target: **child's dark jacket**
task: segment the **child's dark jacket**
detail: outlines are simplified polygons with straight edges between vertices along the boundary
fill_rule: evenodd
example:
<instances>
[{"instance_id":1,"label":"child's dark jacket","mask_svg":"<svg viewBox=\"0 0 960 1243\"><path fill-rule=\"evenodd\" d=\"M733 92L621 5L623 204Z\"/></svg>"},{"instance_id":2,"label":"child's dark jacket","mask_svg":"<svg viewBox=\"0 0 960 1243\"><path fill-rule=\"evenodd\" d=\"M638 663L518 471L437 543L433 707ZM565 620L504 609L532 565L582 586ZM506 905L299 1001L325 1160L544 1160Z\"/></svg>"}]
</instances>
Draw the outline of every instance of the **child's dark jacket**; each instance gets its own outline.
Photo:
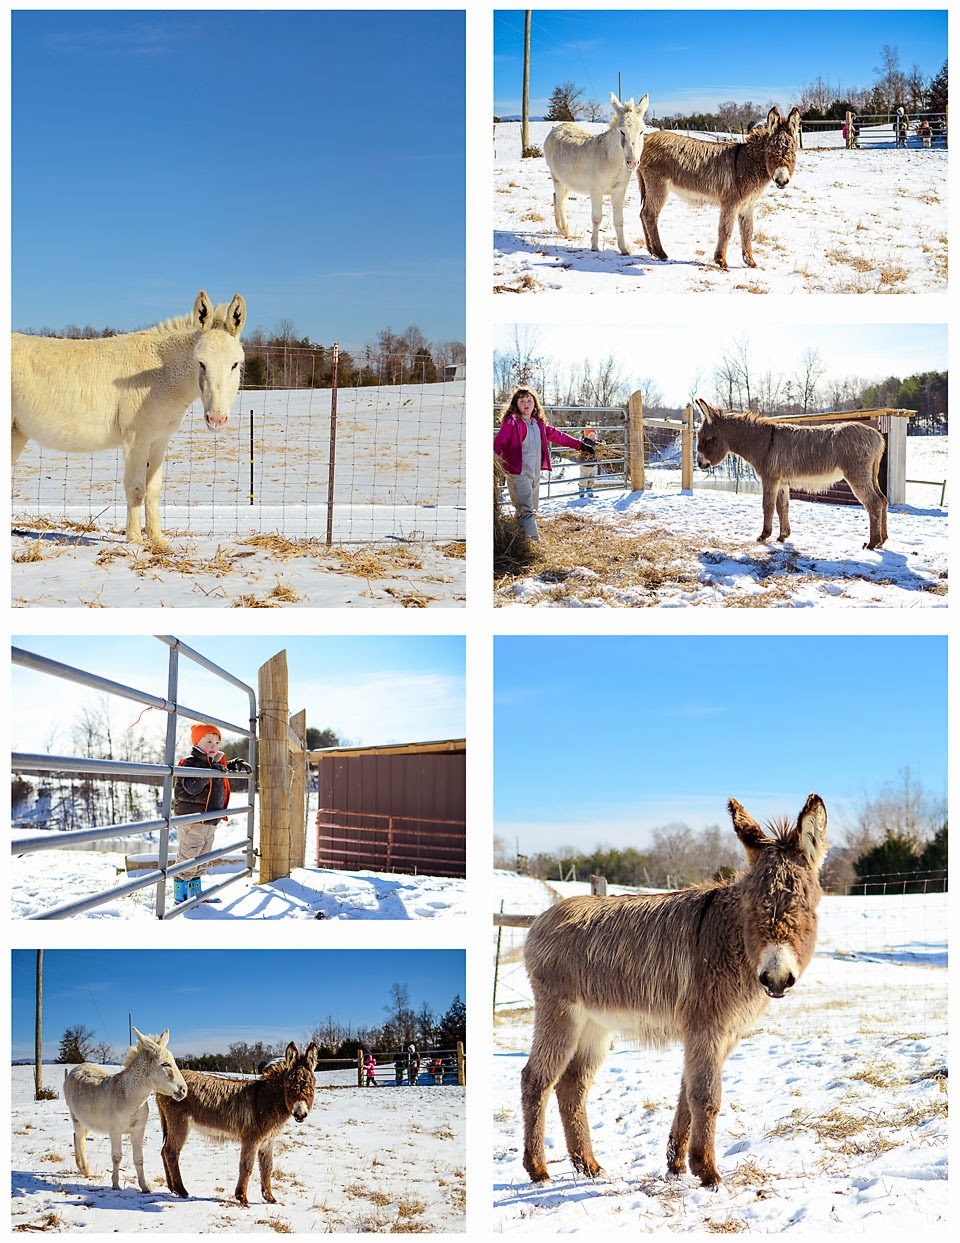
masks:
<instances>
[{"instance_id":1,"label":"child's dark jacket","mask_svg":"<svg viewBox=\"0 0 960 1243\"><path fill-rule=\"evenodd\" d=\"M180 765L185 765L194 768L207 768L217 775L209 777L201 775L185 775L176 778L174 790L174 811L177 816L224 809L228 806L230 795L230 785L226 773L225 763L215 763L195 746L189 756L180 761Z\"/></svg>"}]
</instances>

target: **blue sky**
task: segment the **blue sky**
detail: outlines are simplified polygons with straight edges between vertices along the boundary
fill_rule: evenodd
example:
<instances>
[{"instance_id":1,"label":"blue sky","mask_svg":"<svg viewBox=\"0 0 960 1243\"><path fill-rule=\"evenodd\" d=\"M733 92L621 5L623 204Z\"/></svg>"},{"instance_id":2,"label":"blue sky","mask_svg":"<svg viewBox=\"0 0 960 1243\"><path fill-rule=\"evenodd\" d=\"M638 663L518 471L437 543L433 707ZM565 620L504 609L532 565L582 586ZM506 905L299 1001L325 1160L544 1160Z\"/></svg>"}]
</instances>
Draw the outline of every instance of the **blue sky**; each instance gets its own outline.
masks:
<instances>
[{"instance_id":1,"label":"blue sky","mask_svg":"<svg viewBox=\"0 0 960 1243\"><path fill-rule=\"evenodd\" d=\"M866 381L948 368L947 333L944 324L778 322L771 316L751 320L747 326L732 316L729 325L718 321L714 309L695 304L682 325L655 323L640 326L626 318L619 323L585 322L530 325L495 325L493 336L495 350L513 354L517 331L532 345L534 354L553 361L545 367L546 376L564 376L570 368L614 356L623 379L633 387L648 378L655 381L667 405L682 405L697 395L709 396L716 367L745 340L749 356L755 374L775 373L793 377L802 370L804 353L815 349L825 369L820 388L825 392L831 380L853 377Z\"/></svg>"},{"instance_id":2,"label":"blue sky","mask_svg":"<svg viewBox=\"0 0 960 1243\"><path fill-rule=\"evenodd\" d=\"M896 46L904 73L917 63L927 78L934 76L946 58L946 10L704 10L642 10L532 11L530 116L540 116L555 85L568 79L583 89L585 98L607 103L610 91L618 92L618 77L623 98L650 95L648 119L681 111L714 110L721 101L777 102L786 107L795 102L800 88L820 77L834 85L861 87L874 81L884 45ZM495 13L494 113L498 115L520 115L522 82L523 10Z\"/></svg>"},{"instance_id":3,"label":"blue sky","mask_svg":"<svg viewBox=\"0 0 960 1243\"><path fill-rule=\"evenodd\" d=\"M239 291L248 300L248 326L271 330L282 317L321 344L363 345L388 325L398 332L416 322L431 340L464 338L464 14L439 11L56 11L15 12L12 25L13 279L12 322L15 329L91 324L128 330L188 312L201 286L221 302Z\"/></svg>"},{"instance_id":4,"label":"blue sky","mask_svg":"<svg viewBox=\"0 0 960 1243\"><path fill-rule=\"evenodd\" d=\"M194 638L180 634L184 642L256 689L258 667L283 648L287 653L291 712L306 708L308 727L333 728L343 740L358 744L379 744L465 737L465 644L462 636L224 636ZM168 647L151 636L30 636L14 636L12 644L155 695L166 697ZM99 693L18 666L13 668L11 733L13 750L73 754L69 729L84 707L99 705ZM181 657L181 704L237 724L246 724L249 711L247 695ZM111 715L117 735L134 726L142 710L130 700L110 699ZM135 728L145 737L162 738L166 715L149 709ZM181 724L181 738L187 734L189 722Z\"/></svg>"},{"instance_id":5,"label":"blue sky","mask_svg":"<svg viewBox=\"0 0 960 1243\"><path fill-rule=\"evenodd\" d=\"M897 780L904 767L935 797L946 796L946 640L941 637L500 637L495 640L495 832L526 855L567 845L589 850L599 843L644 847L655 827L681 820L694 829L728 823L726 800L736 796L759 820L798 812L810 791L820 792L827 806L833 842L841 841L843 820L860 801Z\"/></svg>"},{"instance_id":6,"label":"blue sky","mask_svg":"<svg viewBox=\"0 0 960 1243\"><path fill-rule=\"evenodd\" d=\"M43 964L43 1057L54 1058L66 1027L82 1024L121 1052L128 1046L128 1015L144 1035L170 1028L170 1047L174 1055L226 1050L233 1041L300 1044L329 1015L346 1027L376 1026L384 1021L392 983L406 984L413 1009L425 1002L441 1016L458 994L465 1000L464 953L459 950L287 950L265 950L45 950ZM12 1055L15 1059L34 1055L35 950L15 950L12 954Z\"/></svg>"}]
</instances>

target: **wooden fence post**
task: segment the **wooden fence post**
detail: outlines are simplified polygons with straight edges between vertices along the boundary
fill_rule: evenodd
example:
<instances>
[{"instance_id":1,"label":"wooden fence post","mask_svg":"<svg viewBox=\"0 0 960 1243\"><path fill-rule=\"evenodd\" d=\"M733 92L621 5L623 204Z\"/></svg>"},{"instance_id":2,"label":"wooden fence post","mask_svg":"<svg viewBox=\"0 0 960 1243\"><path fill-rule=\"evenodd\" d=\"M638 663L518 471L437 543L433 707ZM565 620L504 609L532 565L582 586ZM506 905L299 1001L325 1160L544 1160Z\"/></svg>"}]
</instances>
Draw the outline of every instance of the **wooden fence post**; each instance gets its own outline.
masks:
<instances>
[{"instance_id":1,"label":"wooden fence post","mask_svg":"<svg viewBox=\"0 0 960 1243\"><path fill-rule=\"evenodd\" d=\"M458 1040L456 1049L457 1061L457 1067L458 1085L465 1086L466 1071L465 1070L465 1055L463 1043Z\"/></svg>"},{"instance_id":2,"label":"wooden fence post","mask_svg":"<svg viewBox=\"0 0 960 1243\"><path fill-rule=\"evenodd\" d=\"M631 393L628 404L628 419L627 436L630 485L631 491L642 491L644 487L643 403L641 392Z\"/></svg>"},{"instance_id":3,"label":"wooden fence post","mask_svg":"<svg viewBox=\"0 0 960 1243\"><path fill-rule=\"evenodd\" d=\"M362 1089L365 1085L365 1076L363 1060L363 1050L358 1048L357 1056L358 1087Z\"/></svg>"},{"instance_id":4,"label":"wooden fence post","mask_svg":"<svg viewBox=\"0 0 960 1243\"><path fill-rule=\"evenodd\" d=\"M260 786L260 883L266 883L278 878L289 876L291 836L291 789L289 753L288 679L286 653L283 649L259 669L259 762Z\"/></svg>"},{"instance_id":5,"label":"wooden fence post","mask_svg":"<svg viewBox=\"0 0 960 1243\"><path fill-rule=\"evenodd\" d=\"M685 493L691 493L693 488L693 408L689 403L684 409L682 416L683 424L681 431L681 490Z\"/></svg>"},{"instance_id":6,"label":"wooden fence post","mask_svg":"<svg viewBox=\"0 0 960 1243\"><path fill-rule=\"evenodd\" d=\"M290 729L299 741L299 749L291 743L290 762L292 776L291 789L291 826L289 863L291 868L303 867L305 863L306 823L307 816L306 801L307 777L306 743L306 710L302 710L290 719Z\"/></svg>"}]
</instances>

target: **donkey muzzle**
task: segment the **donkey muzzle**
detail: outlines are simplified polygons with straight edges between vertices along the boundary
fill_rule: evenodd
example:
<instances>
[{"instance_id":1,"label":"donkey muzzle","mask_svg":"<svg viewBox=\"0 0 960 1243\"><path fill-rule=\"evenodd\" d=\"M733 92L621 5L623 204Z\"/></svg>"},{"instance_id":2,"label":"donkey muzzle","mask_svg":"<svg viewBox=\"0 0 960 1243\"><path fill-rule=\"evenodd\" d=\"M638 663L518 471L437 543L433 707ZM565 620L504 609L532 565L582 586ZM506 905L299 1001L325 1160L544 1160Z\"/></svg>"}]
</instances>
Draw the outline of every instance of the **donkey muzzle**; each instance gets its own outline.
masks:
<instances>
[{"instance_id":1,"label":"donkey muzzle","mask_svg":"<svg viewBox=\"0 0 960 1243\"><path fill-rule=\"evenodd\" d=\"M786 168L782 167L777 169L773 179L778 188L784 188L790 182L790 173Z\"/></svg>"},{"instance_id":2,"label":"donkey muzzle","mask_svg":"<svg viewBox=\"0 0 960 1243\"><path fill-rule=\"evenodd\" d=\"M229 414L219 414L212 412L205 412L204 417L207 426L212 430L218 430L226 425L229 421Z\"/></svg>"},{"instance_id":3,"label":"donkey muzzle","mask_svg":"<svg viewBox=\"0 0 960 1243\"><path fill-rule=\"evenodd\" d=\"M308 1106L302 1102L297 1102L292 1111L292 1115L295 1120L301 1122L306 1118L309 1111Z\"/></svg>"},{"instance_id":4,"label":"donkey muzzle","mask_svg":"<svg viewBox=\"0 0 960 1243\"><path fill-rule=\"evenodd\" d=\"M769 944L763 956L758 969L758 982L770 998L783 998L787 990L793 987L800 975L800 970L793 952L788 944Z\"/></svg>"}]
</instances>

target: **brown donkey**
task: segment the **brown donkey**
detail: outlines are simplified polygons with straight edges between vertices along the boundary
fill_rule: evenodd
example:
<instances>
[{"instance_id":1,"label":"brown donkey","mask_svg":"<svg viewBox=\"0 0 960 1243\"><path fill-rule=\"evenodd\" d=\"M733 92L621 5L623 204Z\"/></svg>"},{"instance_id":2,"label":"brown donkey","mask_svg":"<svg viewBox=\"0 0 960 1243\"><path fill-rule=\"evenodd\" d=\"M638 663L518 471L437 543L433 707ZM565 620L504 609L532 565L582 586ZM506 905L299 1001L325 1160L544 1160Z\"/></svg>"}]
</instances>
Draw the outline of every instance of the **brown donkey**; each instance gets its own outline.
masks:
<instances>
[{"instance_id":1,"label":"brown donkey","mask_svg":"<svg viewBox=\"0 0 960 1243\"><path fill-rule=\"evenodd\" d=\"M263 1200L276 1204L271 1185L274 1140L290 1117L303 1122L314 1101L317 1046L311 1043L302 1055L294 1042L287 1045L285 1061L268 1068L260 1079L252 1080L224 1079L187 1069L182 1072L188 1088L186 1099L178 1103L167 1097L157 1096L163 1135L162 1156L168 1187L180 1197L189 1196L180 1174L179 1155L188 1137L192 1125L207 1133L241 1139L239 1177L234 1195L242 1205L248 1205L247 1190L255 1159L258 1163Z\"/></svg>"},{"instance_id":2,"label":"brown donkey","mask_svg":"<svg viewBox=\"0 0 960 1243\"><path fill-rule=\"evenodd\" d=\"M756 268L752 250L754 204L771 180L782 190L789 182L795 169L801 113L795 106L785 121L776 107L772 107L765 122L751 130L744 141L707 141L667 131L646 134L637 175L641 193L641 220L649 252L661 261L667 258L658 233L658 217L671 191L695 203L706 201L720 204L719 232L714 260L721 269L727 270L726 253L735 219L739 224L744 264Z\"/></svg>"},{"instance_id":3,"label":"brown donkey","mask_svg":"<svg viewBox=\"0 0 960 1243\"><path fill-rule=\"evenodd\" d=\"M697 462L704 471L719 464L731 452L741 456L755 471L762 483L763 527L757 542L766 541L772 533L774 507L779 521L778 542L786 541L791 532L789 517L790 485L812 492L823 492L842 477L869 513L869 540L863 547L877 549L887 540L887 500L879 486L879 470L885 443L879 431L863 423L849 422L815 427L799 426L783 420L742 413L723 413L699 398L695 399L704 419L697 438Z\"/></svg>"},{"instance_id":4,"label":"brown donkey","mask_svg":"<svg viewBox=\"0 0 960 1243\"><path fill-rule=\"evenodd\" d=\"M734 828L747 853L748 869L731 882L710 882L675 893L648 896L578 897L563 900L536 918L528 934L525 955L536 1006L533 1046L522 1076L522 1103L525 1131L524 1168L535 1183L549 1178L544 1149L545 1112L550 1091L555 1088L569 1154L576 1170L591 1177L601 1173L591 1145L585 1098L615 1030L654 1048L676 1039L685 1045L682 1083L667 1149L668 1172L678 1175L688 1167L709 1188L722 1182L715 1161L715 1127L721 1099L721 1072L725 1059L773 998L783 998L812 959L817 929L816 909L821 895L818 873L826 851L826 810L819 796L811 793L795 824L777 823L768 835L733 798L728 802Z\"/></svg>"}]
</instances>

